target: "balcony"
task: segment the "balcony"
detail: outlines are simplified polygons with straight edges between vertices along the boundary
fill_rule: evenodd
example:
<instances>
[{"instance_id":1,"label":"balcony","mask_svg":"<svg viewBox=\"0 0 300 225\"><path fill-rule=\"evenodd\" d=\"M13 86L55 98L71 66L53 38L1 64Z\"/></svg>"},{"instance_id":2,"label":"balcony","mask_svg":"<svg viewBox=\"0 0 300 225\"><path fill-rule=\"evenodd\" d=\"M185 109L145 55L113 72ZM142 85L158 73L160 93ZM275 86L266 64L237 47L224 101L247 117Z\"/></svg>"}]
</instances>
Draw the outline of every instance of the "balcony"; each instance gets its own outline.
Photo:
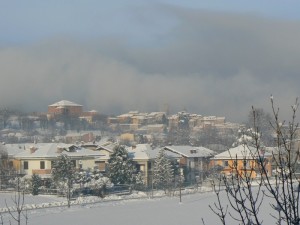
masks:
<instances>
[{"instance_id":1,"label":"balcony","mask_svg":"<svg viewBox=\"0 0 300 225\"><path fill-rule=\"evenodd\" d=\"M47 174L51 174L51 169L33 169L32 172L32 174L43 175Z\"/></svg>"}]
</instances>

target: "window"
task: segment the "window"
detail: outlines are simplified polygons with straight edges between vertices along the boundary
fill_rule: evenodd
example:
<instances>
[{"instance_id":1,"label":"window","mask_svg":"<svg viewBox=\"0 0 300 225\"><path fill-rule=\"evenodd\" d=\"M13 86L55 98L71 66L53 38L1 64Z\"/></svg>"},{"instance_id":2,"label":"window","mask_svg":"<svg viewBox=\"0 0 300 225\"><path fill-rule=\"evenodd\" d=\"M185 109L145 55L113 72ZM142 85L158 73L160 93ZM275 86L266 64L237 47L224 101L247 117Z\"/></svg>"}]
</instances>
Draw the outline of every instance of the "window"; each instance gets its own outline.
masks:
<instances>
[{"instance_id":1,"label":"window","mask_svg":"<svg viewBox=\"0 0 300 225\"><path fill-rule=\"evenodd\" d=\"M249 162L246 160L244 160L243 163L243 167L245 168L249 167Z\"/></svg>"},{"instance_id":2,"label":"window","mask_svg":"<svg viewBox=\"0 0 300 225\"><path fill-rule=\"evenodd\" d=\"M223 166L225 167L229 167L227 166L229 165L227 160L223 162Z\"/></svg>"},{"instance_id":3,"label":"window","mask_svg":"<svg viewBox=\"0 0 300 225\"><path fill-rule=\"evenodd\" d=\"M45 169L45 161L40 161L40 169Z\"/></svg>"},{"instance_id":4,"label":"window","mask_svg":"<svg viewBox=\"0 0 300 225\"><path fill-rule=\"evenodd\" d=\"M23 169L26 170L28 170L28 161L24 161L23 165Z\"/></svg>"},{"instance_id":5,"label":"window","mask_svg":"<svg viewBox=\"0 0 300 225\"><path fill-rule=\"evenodd\" d=\"M54 161L51 161L51 169L54 167L55 163Z\"/></svg>"},{"instance_id":6,"label":"window","mask_svg":"<svg viewBox=\"0 0 300 225\"><path fill-rule=\"evenodd\" d=\"M148 170L151 171L152 167L152 163L150 162L148 162Z\"/></svg>"},{"instance_id":7,"label":"window","mask_svg":"<svg viewBox=\"0 0 300 225\"><path fill-rule=\"evenodd\" d=\"M141 168L139 167L142 167L138 164L135 164L136 172L140 172Z\"/></svg>"},{"instance_id":8,"label":"window","mask_svg":"<svg viewBox=\"0 0 300 225\"><path fill-rule=\"evenodd\" d=\"M99 170L101 171L105 171L106 170L106 166L105 161L96 161L95 163Z\"/></svg>"},{"instance_id":9,"label":"window","mask_svg":"<svg viewBox=\"0 0 300 225\"><path fill-rule=\"evenodd\" d=\"M233 162L233 168L236 168L237 166L237 161L235 159Z\"/></svg>"}]
</instances>

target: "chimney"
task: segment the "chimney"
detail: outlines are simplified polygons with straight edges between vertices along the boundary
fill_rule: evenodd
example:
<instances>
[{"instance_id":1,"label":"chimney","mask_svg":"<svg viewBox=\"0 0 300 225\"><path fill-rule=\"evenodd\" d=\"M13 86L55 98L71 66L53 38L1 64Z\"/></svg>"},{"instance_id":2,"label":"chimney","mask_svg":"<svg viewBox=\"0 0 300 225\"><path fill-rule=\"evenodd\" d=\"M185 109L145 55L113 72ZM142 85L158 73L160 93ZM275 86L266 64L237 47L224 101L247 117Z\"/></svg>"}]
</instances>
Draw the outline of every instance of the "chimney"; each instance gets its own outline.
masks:
<instances>
[{"instance_id":1,"label":"chimney","mask_svg":"<svg viewBox=\"0 0 300 225\"><path fill-rule=\"evenodd\" d=\"M30 148L30 153L32 154L38 149L36 147L32 146Z\"/></svg>"},{"instance_id":2,"label":"chimney","mask_svg":"<svg viewBox=\"0 0 300 225\"><path fill-rule=\"evenodd\" d=\"M62 153L64 149L62 147L58 146L57 147L57 153Z\"/></svg>"}]
</instances>

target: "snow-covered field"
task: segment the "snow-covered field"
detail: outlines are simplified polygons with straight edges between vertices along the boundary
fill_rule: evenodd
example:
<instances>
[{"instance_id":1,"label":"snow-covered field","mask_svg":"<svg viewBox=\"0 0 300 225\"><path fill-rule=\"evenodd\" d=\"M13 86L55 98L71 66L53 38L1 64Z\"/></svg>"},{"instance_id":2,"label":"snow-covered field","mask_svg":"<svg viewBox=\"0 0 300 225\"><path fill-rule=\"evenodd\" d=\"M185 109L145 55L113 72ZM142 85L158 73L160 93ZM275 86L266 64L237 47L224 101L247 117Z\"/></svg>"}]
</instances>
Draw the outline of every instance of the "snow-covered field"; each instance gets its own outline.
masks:
<instances>
[{"instance_id":1,"label":"snow-covered field","mask_svg":"<svg viewBox=\"0 0 300 225\"><path fill-rule=\"evenodd\" d=\"M152 198L148 197L144 194L136 194L135 197L144 197L139 199L123 199L119 196L113 196L103 200L92 197L85 199L78 199L79 204L73 205L69 208L62 206L38 209L28 210L29 225L51 225L56 224L71 225L96 225L100 224L113 225L135 225L133 224L146 225L160 224L165 225L182 225L186 224L191 225L201 225L203 219L206 225L212 225L221 224L216 216L209 208L216 200L215 194L211 192L198 193L183 195L181 204L178 196L168 197ZM65 199L52 196L26 196L26 203L37 204L53 203L64 202ZM267 207L261 212L264 217L264 224L276 224L268 214ZM2 206L4 198L9 197L8 194L0 194ZM3 213L4 220L7 220L9 214ZM96 200L98 201L91 204L86 202L92 202ZM233 222L227 224L238 224ZM226 202L224 195L223 202Z\"/></svg>"}]
</instances>

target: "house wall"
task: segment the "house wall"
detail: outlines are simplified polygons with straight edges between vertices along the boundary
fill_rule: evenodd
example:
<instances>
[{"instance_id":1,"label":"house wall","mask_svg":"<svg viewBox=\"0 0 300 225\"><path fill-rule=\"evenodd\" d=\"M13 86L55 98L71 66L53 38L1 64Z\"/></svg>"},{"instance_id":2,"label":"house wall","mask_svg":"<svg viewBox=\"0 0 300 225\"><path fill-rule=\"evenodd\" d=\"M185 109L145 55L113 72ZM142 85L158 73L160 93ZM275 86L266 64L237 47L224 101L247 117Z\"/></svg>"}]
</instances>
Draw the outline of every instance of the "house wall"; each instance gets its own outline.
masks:
<instances>
[{"instance_id":1,"label":"house wall","mask_svg":"<svg viewBox=\"0 0 300 225\"><path fill-rule=\"evenodd\" d=\"M186 182L194 182L199 181L199 178L202 181L204 177L204 172L208 170L209 168L208 163L209 165L209 160L205 158L201 157L185 158L184 157L180 159L180 165L184 167L185 166L187 170L185 176Z\"/></svg>"},{"instance_id":2,"label":"house wall","mask_svg":"<svg viewBox=\"0 0 300 225\"><path fill-rule=\"evenodd\" d=\"M89 169L93 169L96 166L95 161L94 159L82 159L80 160L76 160L76 168L80 168L80 165L83 167L81 168L85 170L91 168ZM80 163L81 161L81 165Z\"/></svg>"},{"instance_id":3,"label":"house wall","mask_svg":"<svg viewBox=\"0 0 300 225\"><path fill-rule=\"evenodd\" d=\"M121 134L120 138L122 141L126 141L124 140L129 141L134 141L134 136L135 138L134 134L128 133L123 133L125 134Z\"/></svg>"},{"instance_id":4,"label":"house wall","mask_svg":"<svg viewBox=\"0 0 300 225\"><path fill-rule=\"evenodd\" d=\"M255 170L258 169L258 166L255 160L251 159L246 160L247 165L246 166L245 168L244 163L245 159L220 159L218 160L212 160L210 164L211 167L213 167L217 165L224 167L224 169L220 172L226 175L235 174L236 174L237 171L240 175L244 176L243 175L246 171L249 175L251 172L251 178L256 178L257 176L257 172L256 174ZM268 162L266 164L266 170L268 171L268 175L271 176L272 174L271 158L268 158ZM237 168L235 170L234 164L236 160L237 164ZM226 162L228 162L228 164L226 167ZM254 169L254 171L252 171L252 172L250 171Z\"/></svg>"},{"instance_id":5,"label":"house wall","mask_svg":"<svg viewBox=\"0 0 300 225\"><path fill-rule=\"evenodd\" d=\"M129 116L119 116L117 117L118 123L131 123L131 117Z\"/></svg>"},{"instance_id":6,"label":"house wall","mask_svg":"<svg viewBox=\"0 0 300 225\"><path fill-rule=\"evenodd\" d=\"M50 174L51 172L51 161L47 160L40 159L36 160L28 159L30 160L21 160L21 165L20 163L21 168L20 169L21 173L23 173L27 175L40 174ZM40 162L43 161L45 162L45 169L41 169L40 166ZM24 167L24 162L28 161L28 169L25 170Z\"/></svg>"},{"instance_id":7,"label":"house wall","mask_svg":"<svg viewBox=\"0 0 300 225\"><path fill-rule=\"evenodd\" d=\"M53 115L51 116L63 114L65 111L67 115L74 116L79 116L83 113L82 106L63 106L64 111L63 109L56 106L48 106L48 114Z\"/></svg>"},{"instance_id":8,"label":"house wall","mask_svg":"<svg viewBox=\"0 0 300 225\"><path fill-rule=\"evenodd\" d=\"M134 163L138 164L140 168L140 172L142 172L144 177L145 186L147 186L151 185L152 181L152 174L151 176L152 170L150 169L151 165L150 167L151 162L147 160L133 160Z\"/></svg>"},{"instance_id":9,"label":"house wall","mask_svg":"<svg viewBox=\"0 0 300 225\"><path fill-rule=\"evenodd\" d=\"M16 171L20 171L21 167L21 161L16 159L13 159L12 163L13 161L13 167Z\"/></svg>"},{"instance_id":10,"label":"house wall","mask_svg":"<svg viewBox=\"0 0 300 225\"><path fill-rule=\"evenodd\" d=\"M51 174L52 168L52 163L50 163L54 160L37 159L37 160L28 159L30 160L21 160L19 164L20 169L19 170L20 172L25 174L27 175L40 174L38 175L45 174ZM93 159L71 159L72 161L75 160L76 164L76 168L79 169L80 167L80 162L81 160L82 169L94 168L95 164L95 160ZM40 162L43 161L45 162L45 168L43 169L40 168ZM28 163L28 169L25 170L24 167L24 162L27 161Z\"/></svg>"}]
</instances>

